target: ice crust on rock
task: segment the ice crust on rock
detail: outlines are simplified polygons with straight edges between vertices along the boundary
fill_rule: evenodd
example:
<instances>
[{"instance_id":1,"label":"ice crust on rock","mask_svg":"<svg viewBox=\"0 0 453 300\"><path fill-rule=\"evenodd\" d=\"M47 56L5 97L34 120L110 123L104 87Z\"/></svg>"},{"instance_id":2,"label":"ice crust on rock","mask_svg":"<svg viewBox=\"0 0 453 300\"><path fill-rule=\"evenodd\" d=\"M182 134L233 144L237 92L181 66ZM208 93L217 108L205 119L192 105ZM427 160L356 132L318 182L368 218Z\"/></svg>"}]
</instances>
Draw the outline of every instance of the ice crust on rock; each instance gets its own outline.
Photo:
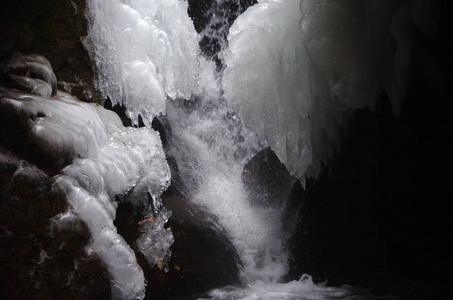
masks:
<instances>
[{"instance_id":1,"label":"ice crust on rock","mask_svg":"<svg viewBox=\"0 0 453 300\"><path fill-rule=\"evenodd\" d=\"M49 61L44 56L33 54L25 55L18 53L14 53L8 62L2 66L2 72L18 85L22 89L34 94L45 97L50 97L51 95L56 93L57 87L57 80Z\"/></svg>"},{"instance_id":2,"label":"ice crust on rock","mask_svg":"<svg viewBox=\"0 0 453 300\"><path fill-rule=\"evenodd\" d=\"M145 281L142 269L138 265L133 251L116 231L113 221L116 213L115 195L132 191L132 196L128 198L133 204L149 206L149 194L153 197L155 204L160 201L159 195L168 187L170 180L170 171L165 156L159 134L152 129L124 127L116 114L97 105L80 102L60 90L54 98L49 98L7 89L0 87L0 97L3 105L10 105L27 118L32 138L43 149L57 152L66 148L73 163L64 168L61 175L56 176L56 185L66 193L70 207L69 216L73 213L85 222L91 234L91 248L107 266L112 278L112 287L113 297L117 299L143 299L145 294ZM162 259L162 253L168 254L172 240L171 232L164 230L165 240L158 241L159 233L143 230L142 237L152 240L149 244L140 248L143 253L160 253L158 259ZM160 210L151 212L158 215ZM168 219L169 213L164 217Z\"/></svg>"},{"instance_id":3,"label":"ice crust on rock","mask_svg":"<svg viewBox=\"0 0 453 300\"><path fill-rule=\"evenodd\" d=\"M69 94L59 91L55 98L42 97L32 94L24 93L17 90L9 90L4 88L0 88L0 95L4 105L9 105L29 116L26 121L30 128L31 133L30 138L43 149L52 153L57 153L67 149L71 158L86 157L97 156L101 148L105 145L107 137L106 130L93 105L82 105Z\"/></svg>"},{"instance_id":4,"label":"ice crust on rock","mask_svg":"<svg viewBox=\"0 0 453 300\"><path fill-rule=\"evenodd\" d=\"M173 235L170 228L164 228L164 227L172 213L163 206L159 213L155 218L153 222L146 222L140 227L141 235L136 241L138 249L140 250L145 257L149 265L153 266L161 262L163 263L163 267L168 272L168 265L167 263L170 258L171 252L168 250L174 241ZM159 268L163 268L162 267L158 265ZM156 241L160 241L157 244Z\"/></svg>"},{"instance_id":5,"label":"ice crust on rock","mask_svg":"<svg viewBox=\"0 0 453 300\"><path fill-rule=\"evenodd\" d=\"M413 26L428 34L435 34L438 27L438 12L431 17L420 12L436 10L436 6L427 0L411 1L403 4L388 0L363 1L359 3L344 1L296 0L262 0L238 17L230 29L228 37L230 48L224 57L227 65L223 79L225 94L231 110L238 112L246 124L256 130L262 140L267 142L291 173L304 182L305 177L317 176L321 169L321 162L328 161L340 144L348 123L355 109L365 107L373 110L378 96L383 88L389 96L394 114L399 115L405 94L413 45Z\"/></svg>"},{"instance_id":6,"label":"ice crust on rock","mask_svg":"<svg viewBox=\"0 0 453 300\"><path fill-rule=\"evenodd\" d=\"M138 114L142 115L145 125L150 127L153 117L165 111L165 104L166 96L189 98L190 94L195 90L199 65L198 58L198 38L192 22L187 13L187 2L175 0L133 0L129 1L109 0L89 0L88 4L89 12L89 34L94 46L97 75L97 84L104 97L109 97L113 104L124 104L127 108L127 114L134 124L138 124Z\"/></svg>"},{"instance_id":7,"label":"ice crust on rock","mask_svg":"<svg viewBox=\"0 0 453 300\"><path fill-rule=\"evenodd\" d=\"M113 218L96 197L91 195L78 185L77 181L67 176L61 176L57 178L56 183L67 195L68 201L76 215L85 222L91 233L91 242L90 247L106 265L112 278L112 299L143 299L145 295L145 281L143 271L138 264L133 251L120 235L116 232L116 228L113 224Z\"/></svg>"}]
</instances>

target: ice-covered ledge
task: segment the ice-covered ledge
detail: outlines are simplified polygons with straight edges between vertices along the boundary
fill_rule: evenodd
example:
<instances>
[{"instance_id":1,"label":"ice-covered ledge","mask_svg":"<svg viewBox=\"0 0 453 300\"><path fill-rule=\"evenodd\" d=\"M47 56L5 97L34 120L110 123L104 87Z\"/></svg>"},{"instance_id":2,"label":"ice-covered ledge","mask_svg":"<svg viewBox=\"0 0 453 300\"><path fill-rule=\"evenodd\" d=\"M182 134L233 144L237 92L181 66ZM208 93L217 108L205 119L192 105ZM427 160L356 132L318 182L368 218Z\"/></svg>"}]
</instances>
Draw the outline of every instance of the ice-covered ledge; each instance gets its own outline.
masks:
<instances>
[{"instance_id":1,"label":"ice-covered ledge","mask_svg":"<svg viewBox=\"0 0 453 300\"><path fill-rule=\"evenodd\" d=\"M68 156L66 161L70 163L55 178L55 184L66 193L70 208L66 213L56 217L59 222L65 222L67 215L75 215L86 223L91 234L91 243L89 249L93 250L107 266L112 278L112 293L114 298L127 299L143 299L145 294L145 278L132 250L118 233L113 223L116 213L115 195L130 193L128 200L134 204L149 207L144 212L155 218L155 222L144 227L137 246L148 259L150 264L166 259L169 254L169 248L173 241L172 231L162 228L170 214L161 204L160 195L168 186L170 181L170 172L165 156L159 134L151 128L140 128L124 127L116 114L96 104L84 103L61 91L51 92L55 76L43 57L34 56L39 63L28 66L23 62L25 72L20 81L14 80L14 86L24 90L0 87L0 115L8 115L9 127L22 126L25 130L24 138L44 155L55 157ZM37 79L33 70L43 70Z\"/></svg>"}]
</instances>

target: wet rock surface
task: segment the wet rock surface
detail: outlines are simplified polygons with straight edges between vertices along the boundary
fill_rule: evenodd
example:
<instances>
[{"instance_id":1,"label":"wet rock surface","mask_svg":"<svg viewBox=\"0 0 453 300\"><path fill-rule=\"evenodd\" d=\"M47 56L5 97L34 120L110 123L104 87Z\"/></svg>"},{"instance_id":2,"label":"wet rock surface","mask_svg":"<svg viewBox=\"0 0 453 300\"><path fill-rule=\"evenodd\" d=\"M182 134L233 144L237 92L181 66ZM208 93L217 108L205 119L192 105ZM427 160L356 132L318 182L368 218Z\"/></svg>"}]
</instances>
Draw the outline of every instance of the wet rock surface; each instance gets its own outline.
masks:
<instances>
[{"instance_id":1,"label":"wet rock surface","mask_svg":"<svg viewBox=\"0 0 453 300\"><path fill-rule=\"evenodd\" d=\"M158 264L152 267L147 262L137 250L134 242L138 238L140 222L139 214L135 213L132 205L126 202L120 204L115 222L119 232L135 250L139 264L143 269L148 282L146 299L195 299L211 289L231 285L240 285L240 260L227 234L217 223L216 219L201 207L191 203L187 200L165 192L162 196L163 203L166 208L173 212L166 226L172 229L174 242L171 248L172 253L168 265L168 271L164 270L165 266Z\"/></svg>"},{"instance_id":2,"label":"wet rock surface","mask_svg":"<svg viewBox=\"0 0 453 300\"><path fill-rule=\"evenodd\" d=\"M245 164L242 174L242 179L247 188L249 198L253 205L265 207L280 207L285 204L287 195L291 188L292 183L296 180L290 174L283 163L281 163L275 153L269 148L269 147L260 151L251 159Z\"/></svg>"}]
</instances>

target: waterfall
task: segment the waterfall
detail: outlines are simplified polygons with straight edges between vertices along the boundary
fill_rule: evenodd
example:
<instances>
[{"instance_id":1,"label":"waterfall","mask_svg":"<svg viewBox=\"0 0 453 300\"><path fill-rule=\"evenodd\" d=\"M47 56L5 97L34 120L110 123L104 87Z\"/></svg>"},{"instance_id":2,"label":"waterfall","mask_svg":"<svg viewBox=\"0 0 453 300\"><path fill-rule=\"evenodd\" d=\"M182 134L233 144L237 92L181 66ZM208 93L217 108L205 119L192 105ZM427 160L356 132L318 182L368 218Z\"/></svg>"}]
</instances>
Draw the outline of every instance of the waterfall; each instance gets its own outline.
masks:
<instances>
[{"instance_id":1,"label":"waterfall","mask_svg":"<svg viewBox=\"0 0 453 300\"><path fill-rule=\"evenodd\" d=\"M215 0L207 11L208 21L198 35L188 13L188 2L175 0L89 0L89 36L93 42L97 73L97 86L105 98L110 98L113 104L124 104L128 116L136 126L140 117L149 129L154 117L164 118L173 131L167 151L176 160L187 200L205 207L218 218L220 225L227 231L243 263L243 279L249 288L221 289L211 292L214 298L283 299L338 299L348 297L353 289L349 287L333 288L314 284L310 276L304 275L299 281L280 283L288 269L287 235L281 224L283 206L271 207L252 205L241 177L245 163L264 147L270 146L293 174L302 181L307 176L317 176L322 162L330 157L341 141L341 130L356 107L373 107L377 91L381 86L369 85L380 71L357 68L366 51L350 52L349 45L336 44L315 34L335 35L315 17L324 17L336 9L343 12L336 4L325 1L274 0L260 1L239 17L228 32L231 22L242 12L240 1ZM344 66L337 66L329 60L330 45L349 58ZM402 82L405 73L397 72L384 86L395 92L395 82ZM394 92L395 111L400 105L401 95ZM234 11L226 4L233 3L237 6ZM145 247L144 254L153 263L154 256L147 256ZM200 52L198 44L199 39L204 47Z\"/></svg>"},{"instance_id":2,"label":"waterfall","mask_svg":"<svg viewBox=\"0 0 453 300\"><path fill-rule=\"evenodd\" d=\"M253 207L247 198L246 188L242 182L241 175L245 162L249 159L260 149L260 145L255 134L244 128L236 116L229 113L225 101L221 98L218 90L213 94L206 90L214 88L200 86L202 92L198 94L200 104L196 108L189 111L185 110L183 106L172 100L167 105L167 116L173 131L170 153L176 159L182 180L187 189L190 201L201 204L218 217L221 225L226 229L238 251L244 265L244 274L246 282L260 280L275 282L287 272L287 255L284 250L283 235L279 223L281 208ZM210 80L202 80L202 83L213 82L214 73L204 71L201 76L211 76ZM211 65L211 71L215 71L215 65L211 62L204 62Z\"/></svg>"},{"instance_id":3,"label":"waterfall","mask_svg":"<svg viewBox=\"0 0 453 300\"><path fill-rule=\"evenodd\" d=\"M99 72L98 83L99 89L115 103L125 104L129 115L136 124L139 113L148 127L154 117L163 111L162 107L166 107L166 114L173 132L170 153L176 160L184 183L188 188L189 200L206 207L219 218L221 224L231 237L244 264L244 277L247 282L262 280L268 282L277 282L287 271L287 254L284 249L283 234L279 224L282 208L257 208L250 205L241 177L244 164L262 147L259 143L255 134L244 128L237 116L229 112L220 88L221 84L214 62L193 56L193 39L196 34L188 16L182 12L188 8L183 1L133 1L109 3L94 0L90 5L90 37L95 43L96 64ZM222 7L222 0L215 3L219 13L208 25L202 36L206 38L215 39L221 43L220 54L224 50L228 25L227 7ZM200 103L196 109L184 110L180 102L194 101L196 97ZM167 105L162 105L163 92L168 96ZM193 89L193 78L198 80L197 90ZM176 36L177 26L181 27L182 34ZM187 99L188 93L193 93L193 99ZM217 32L212 30L213 26L221 29Z\"/></svg>"}]
</instances>

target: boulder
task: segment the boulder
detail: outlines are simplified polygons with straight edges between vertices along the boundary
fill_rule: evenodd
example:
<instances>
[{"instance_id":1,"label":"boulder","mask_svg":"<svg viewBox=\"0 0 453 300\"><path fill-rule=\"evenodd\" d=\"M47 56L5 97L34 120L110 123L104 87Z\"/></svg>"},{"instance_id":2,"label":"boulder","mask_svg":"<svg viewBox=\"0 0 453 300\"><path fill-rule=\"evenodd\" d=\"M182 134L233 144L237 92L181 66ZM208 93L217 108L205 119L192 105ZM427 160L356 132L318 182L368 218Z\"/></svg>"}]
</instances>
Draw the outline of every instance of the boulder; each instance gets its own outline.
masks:
<instances>
[{"instance_id":1,"label":"boulder","mask_svg":"<svg viewBox=\"0 0 453 300\"><path fill-rule=\"evenodd\" d=\"M275 153L269 147L260 151L251 159L245 164L242 174L242 179L247 189L249 196L249 198L253 205L265 207L281 207L285 204L287 196L295 179L290 174L283 163L281 163Z\"/></svg>"},{"instance_id":2,"label":"boulder","mask_svg":"<svg viewBox=\"0 0 453 300\"><path fill-rule=\"evenodd\" d=\"M215 218L201 207L190 202L180 197L164 193L162 197L164 206L173 213L165 227L171 228L175 241L171 247L171 256L167 266L158 262L157 265L151 267L137 249L135 242L139 235L140 213L135 213L131 203L124 202L119 205L115 222L119 232L132 247L136 253L139 264L143 269L148 282L146 299L192 299L202 295L210 289L222 287L228 285L238 285L242 284L240 276L240 259L226 232L220 226Z\"/></svg>"}]
</instances>

